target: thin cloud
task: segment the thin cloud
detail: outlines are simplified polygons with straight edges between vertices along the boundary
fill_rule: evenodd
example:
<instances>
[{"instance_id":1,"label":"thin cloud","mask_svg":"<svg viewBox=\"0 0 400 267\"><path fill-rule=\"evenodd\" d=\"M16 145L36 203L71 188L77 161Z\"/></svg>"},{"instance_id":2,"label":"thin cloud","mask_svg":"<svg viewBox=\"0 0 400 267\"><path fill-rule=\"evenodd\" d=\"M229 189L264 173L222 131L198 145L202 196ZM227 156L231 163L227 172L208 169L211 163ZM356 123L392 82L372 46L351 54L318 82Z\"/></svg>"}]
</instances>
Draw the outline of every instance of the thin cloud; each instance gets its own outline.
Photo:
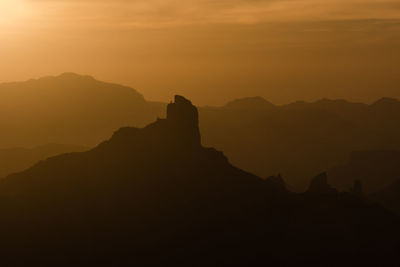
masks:
<instances>
[{"instance_id":1,"label":"thin cloud","mask_svg":"<svg viewBox=\"0 0 400 267\"><path fill-rule=\"evenodd\" d=\"M294 21L380 19L400 19L400 4L398 0L263 0L196 0L188 1L166 0L116 0L112 1L96 0L25 0L33 12L32 21L38 24L46 24L50 27L56 25L83 26L116 27L165 27L195 24L214 24L218 23L235 24L253 24L269 22Z\"/></svg>"}]
</instances>

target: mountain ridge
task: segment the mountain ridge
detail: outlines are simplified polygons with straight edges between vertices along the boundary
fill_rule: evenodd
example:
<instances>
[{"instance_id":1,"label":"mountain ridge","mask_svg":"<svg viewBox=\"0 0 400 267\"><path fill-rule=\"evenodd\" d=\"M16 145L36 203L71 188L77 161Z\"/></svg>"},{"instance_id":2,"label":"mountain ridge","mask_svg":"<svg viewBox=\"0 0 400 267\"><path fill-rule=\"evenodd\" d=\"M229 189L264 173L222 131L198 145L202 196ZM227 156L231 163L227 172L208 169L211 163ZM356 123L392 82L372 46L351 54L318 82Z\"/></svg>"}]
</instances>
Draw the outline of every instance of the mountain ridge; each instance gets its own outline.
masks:
<instances>
[{"instance_id":1,"label":"mountain ridge","mask_svg":"<svg viewBox=\"0 0 400 267\"><path fill-rule=\"evenodd\" d=\"M89 151L59 155L46 160L25 171L11 175L0 181L0 212L4 219L0 223L0 250L4 254L2 261L14 264L38 263L42 266L52 265L70 266L72 262L100 266L140 264L170 264L203 265L211 262L219 265L242 264L272 264L297 265L301 262L315 262L323 265L328 257L331 263L351 266L357 263L382 263L382 257L390 263L397 258L396 244L399 234L397 228L399 218L379 207L350 194L336 192L327 194L316 191L304 194L295 194L287 191L280 176L266 180L233 166L222 152L202 146L199 129L197 109L186 99L176 95L175 102L168 104L167 118L159 119L143 128L129 127L121 128L110 138ZM22 252L25 257L18 257Z\"/></svg>"},{"instance_id":2,"label":"mountain ridge","mask_svg":"<svg viewBox=\"0 0 400 267\"><path fill-rule=\"evenodd\" d=\"M350 152L361 150L377 150L400 149L400 118L400 109L396 108L398 101L390 100L390 108L385 105L388 100L383 100L379 105L356 103L343 100L321 100L311 103L305 102L279 106L272 106L264 99L257 97L252 99L261 102L261 108L245 104L246 108L206 107L199 107L200 125L204 144L225 152L230 159L236 166L256 174L261 177L267 177L277 173L282 173L288 183L300 191L304 191L309 178L338 165L344 164ZM60 82L60 75L49 79L56 83L44 89L40 86L29 87L31 91L35 89L30 98L25 93L18 97L0 97L0 124L2 128L0 135L0 147L9 147L13 146L32 147L47 143L67 143L93 147L110 136L121 127L130 126L143 127L158 118L166 116L167 103L145 101L142 95L135 97L136 93L129 86L119 91L120 87L97 81L93 83L93 78L72 74L64 74L65 79L88 80L92 86L85 86L86 82L66 83ZM66 93L58 93L58 88Z\"/></svg>"},{"instance_id":3,"label":"mountain ridge","mask_svg":"<svg viewBox=\"0 0 400 267\"><path fill-rule=\"evenodd\" d=\"M13 173L19 172L24 170L34 165L40 161L59 154L70 152L87 150L88 148L80 146L75 145L63 144L47 144L41 146L30 148L25 148L21 147L0 149L0 179L1 179Z\"/></svg>"}]
</instances>

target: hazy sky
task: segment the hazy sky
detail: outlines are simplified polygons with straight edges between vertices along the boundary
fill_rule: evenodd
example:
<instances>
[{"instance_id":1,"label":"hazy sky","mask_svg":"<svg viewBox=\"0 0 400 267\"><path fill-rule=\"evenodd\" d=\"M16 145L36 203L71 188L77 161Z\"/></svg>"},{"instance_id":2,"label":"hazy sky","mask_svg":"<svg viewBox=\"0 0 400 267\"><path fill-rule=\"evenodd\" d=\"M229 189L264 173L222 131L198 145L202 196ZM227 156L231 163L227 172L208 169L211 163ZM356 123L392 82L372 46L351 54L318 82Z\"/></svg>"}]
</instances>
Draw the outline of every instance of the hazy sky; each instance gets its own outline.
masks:
<instances>
[{"instance_id":1,"label":"hazy sky","mask_svg":"<svg viewBox=\"0 0 400 267\"><path fill-rule=\"evenodd\" d=\"M261 95L276 103L298 100L312 100L324 97L371 101L382 96L400 97L400 0L147 0L0 0L0 82L29 79L47 75L56 75L66 71L92 75L99 79L126 84L138 89L149 100L169 100L174 93L184 94L199 104L221 104L230 99L245 96Z\"/></svg>"}]
</instances>

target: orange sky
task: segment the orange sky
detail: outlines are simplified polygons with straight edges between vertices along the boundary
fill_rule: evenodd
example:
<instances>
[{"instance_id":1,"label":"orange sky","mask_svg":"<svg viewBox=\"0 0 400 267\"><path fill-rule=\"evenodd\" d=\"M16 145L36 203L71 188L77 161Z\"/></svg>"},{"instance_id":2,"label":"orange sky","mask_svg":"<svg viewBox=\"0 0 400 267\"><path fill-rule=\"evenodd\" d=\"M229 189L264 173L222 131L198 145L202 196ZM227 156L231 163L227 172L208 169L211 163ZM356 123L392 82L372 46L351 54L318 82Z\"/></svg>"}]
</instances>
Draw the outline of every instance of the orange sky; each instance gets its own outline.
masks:
<instances>
[{"instance_id":1,"label":"orange sky","mask_svg":"<svg viewBox=\"0 0 400 267\"><path fill-rule=\"evenodd\" d=\"M233 98L244 96L261 95L276 103L282 103L300 99L311 100L323 97L370 101L382 96L400 97L400 76L398 65L400 61L400 2L396 0L196 0L189 1L161 0L0 0L0 82L22 80L69 71L92 75L99 79L127 84L136 88L148 99L166 101L175 93L184 94L200 104L220 104Z\"/></svg>"}]
</instances>

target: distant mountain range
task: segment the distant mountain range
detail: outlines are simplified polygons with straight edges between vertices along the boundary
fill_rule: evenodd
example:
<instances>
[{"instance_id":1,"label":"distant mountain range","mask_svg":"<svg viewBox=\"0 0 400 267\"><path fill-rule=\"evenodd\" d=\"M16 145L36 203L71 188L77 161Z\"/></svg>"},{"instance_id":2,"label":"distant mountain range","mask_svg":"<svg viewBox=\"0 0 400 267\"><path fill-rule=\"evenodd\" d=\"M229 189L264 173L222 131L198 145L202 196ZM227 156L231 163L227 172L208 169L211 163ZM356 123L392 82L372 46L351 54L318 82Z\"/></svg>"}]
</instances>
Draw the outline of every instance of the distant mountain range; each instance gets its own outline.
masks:
<instances>
[{"instance_id":1,"label":"distant mountain range","mask_svg":"<svg viewBox=\"0 0 400 267\"><path fill-rule=\"evenodd\" d=\"M164 106L148 102L141 95L131 88L115 84L100 82L89 76L82 76L71 73L65 73L56 77L48 77L22 82L0 84L0 123L2 131L0 133L0 147L33 147L48 143L73 144L88 146L93 146L107 138L119 127L132 125L143 126L164 112Z\"/></svg>"},{"instance_id":2,"label":"distant mountain range","mask_svg":"<svg viewBox=\"0 0 400 267\"><path fill-rule=\"evenodd\" d=\"M11 175L0 181L0 250L2 254L2 263L6 266L25 266L34 264L40 266L140 266L152 264L159 266L206 266L210 265L225 266L239 265L248 266L295 266L312 264L319 266L342 266L398 264L399 218L378 205L350 193L338 193L327 185L326 174L314 178L307 193L297 194L287 191L281 176L263 179L233 166L222 152L202 145L200 136L198 111L190 101L181 96L176 96L175 101L167 105L167 117L157 120L143 128L125 127L115 132L111 138L86 152L64 154L43 161L23 172Z\"/></svg>"},{"instance_id":3,"label":"distant mountain range","mask_svg":"<svg viewBox=\"0 0 400 267\"><path fill-rule=\"evenodd\" d=\"M319 173L330 169L335 166L345 164L350 154L355 151L382 150L400 150L400 102L393 99L382 99L370 105L358 103L353 103L343 100L322 100L312 103L298 102L281 106L274 106L270 103L259 98L248 98L234 101L223 107L215 108L200 108L200 115L202 119L201 128L205 144L213 146L225 152L235 165L264 177L281 173L289 183L295 186L299 190L305 190L309 178Z\"/></svg>"},{"instance_id":4,"label":"distant mountain range","mask_svg":"<svg viewBox=\"0 0 400 267\"><path fill-rule=\"evenodd\" d=\"M391 151L360 151L352 153L348 162L341 166L337 166L329 170L329 178L332 185L342 191L347 190L352 186L355 180L361 181L363 186L363 191L367 194L375 193L384 189L396 181L400 179L400 151Z\"/></svg>"},{"instance_id":5,"label":"distant mountain range","mask_svg":"<svg viewBox=\"0 0 400 267\"><path fill-rule=\"evenodd\" d=\"M353 103L343 100L331 100L325 99L311 103L297 102L286 105L277 106L260 97L251 97L232 101L221 107L199 107L200 125L204 144L224 151L235 165L263 177L282 174L290 185L298 190L305 190L310 177L339 165L344 165L353 151L374 150L400 150L400 102L395 99L383 98L372 104ZM157 103L146 101L143 96L132 88L98 81L91 77L68 73L55 77L49 77L18 83L0 84L0 147L32 147L47 143L76 144L90 148L110 137L115 130L123 126L143 126L159 117L165 116L166 103Z\"/></svg>"}]
</instances>

